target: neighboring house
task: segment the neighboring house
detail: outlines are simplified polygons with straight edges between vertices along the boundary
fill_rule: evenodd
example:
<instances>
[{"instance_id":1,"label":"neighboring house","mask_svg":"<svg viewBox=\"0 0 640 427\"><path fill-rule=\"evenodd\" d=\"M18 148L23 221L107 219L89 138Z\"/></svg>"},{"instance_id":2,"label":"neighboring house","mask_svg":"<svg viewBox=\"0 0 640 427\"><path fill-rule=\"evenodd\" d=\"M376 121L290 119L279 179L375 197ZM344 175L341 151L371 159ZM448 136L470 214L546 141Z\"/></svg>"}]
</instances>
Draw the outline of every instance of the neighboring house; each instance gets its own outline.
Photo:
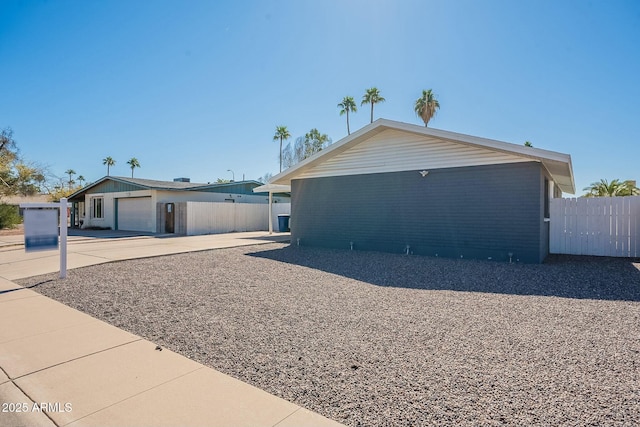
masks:
<instances>
[{"instance_id":1,"label":"neighboring house","mask_svg":"<svg viewBox=\"0 0 640 427\"><path fill-rule=\"evenodd\" d=\"M186 202L268 203L268 195L255 195L251 190L263 184L257 181L244 181L219 184L202 184L192 183L183 178L172 181L162 181L134 178L106 176L71 195L68 199L72 205L71 214L72 227L88 228L93 227L149 232L164 232L164 212L159 208L165 205ZM289 195L277 195L276 202L289 202Z\"/></svg>"},{"instance_id":2,"label":"neighboring house","mask_svg":"<svg viewBox=\"0 0 640 427\"><path fill-rule=\"evenodd\" d=\"M549 252L549 200L565 192L573 194L575 189L570 155L398 122L379 119L311 157L273 177L270 185L291 185L291 237L294 244L427 255L445 257L489 259L505 261L542 262Z\"/></svg>"}]
</instances>

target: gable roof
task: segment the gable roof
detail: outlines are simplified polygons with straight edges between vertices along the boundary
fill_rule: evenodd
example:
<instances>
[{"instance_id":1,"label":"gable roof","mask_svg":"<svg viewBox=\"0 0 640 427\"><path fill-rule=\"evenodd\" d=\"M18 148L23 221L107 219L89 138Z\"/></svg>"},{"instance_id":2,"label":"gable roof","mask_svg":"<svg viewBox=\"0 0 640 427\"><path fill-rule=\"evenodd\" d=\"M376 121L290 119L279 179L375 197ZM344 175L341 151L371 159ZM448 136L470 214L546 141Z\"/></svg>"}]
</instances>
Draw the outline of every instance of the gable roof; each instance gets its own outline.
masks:
<instances>
[{"instance_id":1,"label":"gable roof","mask_svg":"<svg viewBox=\"0 0 640 427\"><path fill-rule=\"evenodd\" d=\"M83 198L85 194L93 191L97 193L123 191L152 190L187 191L214 191L219 188L225 192L237 193L237 188L245 186L256 187L263 185L257 181L237 181L226 183L197 183L177 181L164 181L148 179L113 176L106 176L69 195L68 200L79 199ZM242 192L250 195L249 190Z\"/></svg>"},{"instance_id":2,"label":"gable roof","mask_svg":"<svg viewBox=\"0 0 640 427\"><path fill-rule=\"evenodd\" d=\"M157 180L136 178L120 177L115 177L111 176L105 178L109 178L123 182L126 182L138 185L146 189L166 189L170 190L177 189L185 189L196 186L205 185L196 183L179 181L163 181Z\"/></svg>"},{"instance_id":3,"label":"gable roof","mask_svg":"<svg viewBox=\"0 0 640 427\"><path fill-rule=\"evenodd\" d=\"M232 187L240 185L249 186L253 186L257 187L263 185L261 182L253 180L246 180L244 181L233 181L222 183L199 184L195 184L195 187L188 189L199 191L207 189L224 189L228 187Z\"/></svg>"},{"instance_id":4,"label":"gable roof","mask_svg":"<svg viewBox=\"0 0 640 427\"><path fill-rule=\"evenodd\" d=\"M536 148L446 131L384 119L379 119L364 127L299 163L273 177L269 184L291 185L291 179L298 179L325 176L350 175L465 166L533 161L541 162L562 191L571 194L576 193L570 155Z\"/></svg>"}]
</instances>

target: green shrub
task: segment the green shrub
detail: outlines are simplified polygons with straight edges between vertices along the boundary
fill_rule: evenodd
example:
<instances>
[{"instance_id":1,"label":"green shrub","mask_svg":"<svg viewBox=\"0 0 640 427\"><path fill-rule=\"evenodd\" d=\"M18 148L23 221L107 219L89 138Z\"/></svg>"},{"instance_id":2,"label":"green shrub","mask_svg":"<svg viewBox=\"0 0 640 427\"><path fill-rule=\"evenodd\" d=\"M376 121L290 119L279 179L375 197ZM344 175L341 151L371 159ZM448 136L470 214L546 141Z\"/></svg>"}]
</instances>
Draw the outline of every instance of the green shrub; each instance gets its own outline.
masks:
<instances>
[{"instance_id":1,"label":"green shrub","mask_svg":"<svg viewBox=\"0 0 640 427\"><path fill-rule=\"evenodd\" d=\"M22 220L19 214L19 206L15 205L0 204L0 229L8 228L12 228L22 222Z\"/></svg>"}]
</instances>

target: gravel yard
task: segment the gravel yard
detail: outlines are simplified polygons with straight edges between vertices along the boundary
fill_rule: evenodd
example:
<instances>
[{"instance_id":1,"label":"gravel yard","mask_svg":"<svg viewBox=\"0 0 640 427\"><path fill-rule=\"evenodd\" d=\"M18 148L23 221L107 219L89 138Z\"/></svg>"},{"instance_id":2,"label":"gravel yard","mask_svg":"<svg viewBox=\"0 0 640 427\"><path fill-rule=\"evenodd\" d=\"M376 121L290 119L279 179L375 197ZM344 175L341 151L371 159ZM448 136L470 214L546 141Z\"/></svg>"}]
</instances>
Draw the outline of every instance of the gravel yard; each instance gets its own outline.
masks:
<instances>
[{"instance_id":1,"label":"gravel yard","mask_svg":"<svg viewBox=\"0 0 640 427\"><path fill-rule=\"evenodd\" d=\"M37 291L260 388L350 426L481 425L640 425L640 264L625 259L554 257L542 266L292 247L284 244L269 244L104 264L70 271L68 279L61 283L55 274L19 281Z\"/></svg>"}]
</instances>

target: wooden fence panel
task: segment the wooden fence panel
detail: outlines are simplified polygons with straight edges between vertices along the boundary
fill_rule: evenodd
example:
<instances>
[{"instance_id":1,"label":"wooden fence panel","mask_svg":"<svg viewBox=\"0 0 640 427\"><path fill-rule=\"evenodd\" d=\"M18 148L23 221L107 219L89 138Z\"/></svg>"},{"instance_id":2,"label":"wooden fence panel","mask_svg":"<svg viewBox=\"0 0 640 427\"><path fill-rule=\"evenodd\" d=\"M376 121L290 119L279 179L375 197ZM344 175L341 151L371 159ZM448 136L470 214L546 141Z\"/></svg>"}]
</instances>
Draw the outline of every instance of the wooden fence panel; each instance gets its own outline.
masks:
<instances>
[{"instance_id":1,"label":"wooden fence panel","mask_svg":"<svg viewBox=\"0 0 640 427\"><path fill-rule=\"evenodd\" d=\"M610 256L619 257L640 257L640 195L630 197L608 197L590 198L552 199L550 209L550 253L563 254Z\"/></svg>"}]
</instances>

